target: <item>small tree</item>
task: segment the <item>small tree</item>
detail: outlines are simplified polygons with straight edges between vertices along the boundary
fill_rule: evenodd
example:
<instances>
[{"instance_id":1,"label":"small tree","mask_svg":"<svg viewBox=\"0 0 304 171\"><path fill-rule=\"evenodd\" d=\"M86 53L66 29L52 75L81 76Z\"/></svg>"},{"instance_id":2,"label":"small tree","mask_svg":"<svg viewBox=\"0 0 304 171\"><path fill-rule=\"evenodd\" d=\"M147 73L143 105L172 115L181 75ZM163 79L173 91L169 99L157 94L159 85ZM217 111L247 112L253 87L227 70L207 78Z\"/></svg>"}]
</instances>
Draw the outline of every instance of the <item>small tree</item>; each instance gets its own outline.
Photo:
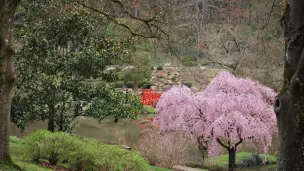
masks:
<instances>
[{"instance_id":1,"label":"small tree","mask_svg":"<svg viewBox=\"0 0 304 171\"><path fill-rule=\"evenodd\" d=\"M157 106L159 114L158 120L163 131L180 129L184 130L198 140L204 146L208 146L208 151L209 155L216 155L223 152L223 147L229 152L229 171L235 170L235 163L236 151L241 149L240 144L244 142L247 145L257 148L262 147L263 152L267 153L269 146L271 146L273 133L276 132L276 117L272 109L272 104L276 94L270 89L248 79L241 79L235 78L231 73L223 72L218 75L203 92L191 95L191 91L187 88L183 87L174 88L164 94L161 98ZM170 102L168 96L172 97ZM258 142L259 146L255 146ZM185 97L183 94L187 94Z\"/></svg>"},{"instance_id":2,"label":"small tree","mask_svg":"<svg viewBox=\"0 0 304 171\"><path fill-rule=\"evenodd\" d=\"M151 75L151 69L150 71L151 62L149 58L149 53L142 51L144 52L138 51L140 52L136 52L132 58L132 63L134 67L131 72L132 72L131 76L133 81L134 81L134 90L137 94L138 88L138 83L146 78L149 78Z\"/></svg>"}]
</instances>

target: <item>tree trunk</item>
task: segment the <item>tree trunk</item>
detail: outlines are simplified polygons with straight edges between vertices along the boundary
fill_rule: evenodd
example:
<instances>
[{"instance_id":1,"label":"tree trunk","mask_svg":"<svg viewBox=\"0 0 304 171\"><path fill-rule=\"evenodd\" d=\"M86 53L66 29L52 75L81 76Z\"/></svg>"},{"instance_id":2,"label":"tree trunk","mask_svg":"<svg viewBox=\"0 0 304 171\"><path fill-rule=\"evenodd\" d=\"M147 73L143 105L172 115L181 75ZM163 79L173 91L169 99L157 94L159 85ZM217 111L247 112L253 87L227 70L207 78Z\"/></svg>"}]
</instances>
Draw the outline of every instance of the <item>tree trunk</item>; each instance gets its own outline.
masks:
<instances>
[{"instance_id":1,"label":"tree trunk","mask_svg":"<svg viewBox=\"0 0 304 171\"><path fill-rule=\"evenodd\" d=\"M135 80L134 85L134 93L137 94L138 92L138 80Z\"/></svg>"},{"instance_id":2,"label":"tree trunk","mask_svg":"<svg viewBox=\"0 0 304 171\"><path fill-rule=\"evenodd\" d=\"M236 154L236 150L233 148L232 148L228 150L229 154L229 164L228 169L229 171L233 171L235 168Z\"/></svg>"},{"instance_id":3,"label":"tree trunk","mask_svg":"<svg viewBox=\"0 0 304 171\"><path fill-rule=\"evenodd\" d=\"M204 0L195 0L198 2L196 2L197 18L197 54L198 52L197 57L198 67L199 65L199 61L201 57L201 53L200 49L201 45L201 40L200 38L201 34L202 20Z\"/></svg>"},{"instance_id":4,"label":"tree trunk","mask_svg":"<svg viewBox=\"0 0 304 171\"><path fill-rule=\"evenodd\" d=\"M47 105L49 106L48 123L48 131L53 132L55 132L56 123L55 121L56 117L55 119L56 116L55 113L56 115L55 110L55 106L54 106L51 104Z\"/></svg>"},{"instance_id":5,"label":"tree trunk","mask_svg":"<svg viewBox=\"0 0 304 171\"><path fill-rule=\"evenodd\" d=\"M64 114L62 111L60 114L59 127L58 131L60 132L64 132L64 124L65 126L64 121Z\"/></svg>"},{"instance_id":6,"label":"tree trunk","mask_svg":"<svg viewBox=\"0 0 304 171\"><path fill-rule=\"evenodd\" d=\"M2 89L0 100L0 111L1 109L0 118L1 118L0 121L0 162L3 161L9 161L11 160L9 150L9 130L10 112L10 96L12 92L13 91L5 90L5 93ZM6 86L1 86L2 88Z\"/></svg>"},{"instance_id":7,"label":"tree trunk","mask_svg":"<svg viewBox=\"0 0 304 171\"><path fill-rule=\"evenodd\" d=\"M11 159L9 151L9 128L11 105L11 99L14 83L17 78L17 73L13 65L13 44L12 31L15 12L20 0L12 0L10 1L0 0L0 162L11 162Z\"/></svg>"},{"instance_id":8,"label":"tree trunk","mask_svg":"<svg viewBox=\"0 0 304 171\"><path fill-rule=\"evenodd\" d=\"M206 160L205 159L205 156L206 148L203 143L202 143L200 138L197 138L197 145L199 150L201 154L202 161Z\"/></svg>"},{"instance_id":9,"label":"tree trunk","mask_svg":"<svg viewBox=\"0 0 304 171\"><path fill-rule=\"evenodd\" d=\"M229 160L228 171L233 171L235 168L236 154L237 146L241 144L243 142L243 138L241 136L241 132L239 128L237 128L238 138L239 136L239 141L234 145L233 146L229 140L227 143L223 143L221 140L221 138L218 138L216 139L218 143L222 146L226 148L229 154Z\"/></svg>"},{"instance_id":10,"label":"tree trunk","mask_svg":"<svg viewBox=\"0 0 304 171\"><path fill-rule=\"evenodd\" d=\"M284 69L284 82L282 90L275 102L274 109L277 116L277 119L279 131L279 144L277 166L277 171L298 171L303 170L304 166L304 99L304 52L303 54L304 46L304 0L288 0L283 18L285 29L285 56L284 60L285 64Z\"/></svg>"},{"instance_id":11,"label":"tree trunk","mask_svg":"<svg viewBox=\"0 0 304 171\"><path fill-rule=\"evenodd\" d=\"M55 132L55 117L54 113L50 113L49 115L48 122L48 131L53 132Z\"/></svg>"}]
</instances>

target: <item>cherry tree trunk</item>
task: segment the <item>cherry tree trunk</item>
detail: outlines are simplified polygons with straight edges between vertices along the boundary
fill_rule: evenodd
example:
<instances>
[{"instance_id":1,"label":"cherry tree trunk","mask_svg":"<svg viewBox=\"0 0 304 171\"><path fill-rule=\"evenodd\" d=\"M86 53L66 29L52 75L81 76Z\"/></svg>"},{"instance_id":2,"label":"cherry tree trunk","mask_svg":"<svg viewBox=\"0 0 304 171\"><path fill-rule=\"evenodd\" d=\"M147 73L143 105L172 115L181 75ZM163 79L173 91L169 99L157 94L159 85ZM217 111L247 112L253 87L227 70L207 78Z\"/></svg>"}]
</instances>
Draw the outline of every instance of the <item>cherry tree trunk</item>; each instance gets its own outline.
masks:
<instances>
[{"instance_id":1,"label":"cherry tree trunk","mask_svg":"<svg viewBox=\"0 0 304 171\"><path fill-rule=\"evenodd\" d=\"M285 12L282 20L284 23L285 35L285 55L284 60L285 64L284 71L284 83L283 88L275 102L274 109L277 116L277 119L279 131L279 144L277 166L277 171L298 171L303 170L304 166L304 52L303 54L304 46L304 0L287 0Z\"/></svg>"},{"instance_id":2,"label":"cherry tree trunk","mask_svg":"<svg viewBox=\"0 0 304 171\"><path fill-rule=\"evenodd\" d=\"M9 149L9 124L10 120L11 100L14 83L17 78L17 73L13 65L13 44L12 31L15 12L20 0L0 0L0 162L10 162L11 160Z\"/></svg>"},{"instance_id":3,"label":"cherry tree trunk","mask_svg":"<svg viewBox=\"0 0 304 171\"><path fill-rule=\"evenodd\" d=\"M229 160L228 171L233 171L235 168L236 154L236 150L233 148L232 148L228 150L229 154Z\"/></svg>"}]
</instances>

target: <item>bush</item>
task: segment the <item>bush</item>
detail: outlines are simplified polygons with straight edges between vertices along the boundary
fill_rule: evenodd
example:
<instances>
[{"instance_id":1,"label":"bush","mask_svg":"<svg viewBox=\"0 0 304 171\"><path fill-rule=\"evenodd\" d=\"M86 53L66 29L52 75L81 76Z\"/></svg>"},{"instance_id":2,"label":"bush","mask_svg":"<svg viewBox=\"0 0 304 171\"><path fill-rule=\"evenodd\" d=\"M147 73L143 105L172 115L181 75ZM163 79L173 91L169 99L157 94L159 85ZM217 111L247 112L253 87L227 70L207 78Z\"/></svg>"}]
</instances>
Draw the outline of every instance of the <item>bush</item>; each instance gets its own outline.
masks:
<instances>
[{"instance_id":1,"label":"bush","mask_svg":"<svg viewBox=\"0 0 304 171\"><path fill-rule=\"evenodd\" d=\"M251 156L247 157L242 159L237 163L236 164L238 168L251 167L258 166L263 164L263 159L256 153L252 153Z\"/></svg>"},{"instance_id":2,"label":"bush","mask_svg":"<svg viewBox=\"0 0 304 171\"><path fill-rule=\"evenodd\" d=\"M65 156L66 156L65 150L72 145L73 141L73 139L67 134L62 132L56 133L52 133L48 131L44 130L39 130L34 133L26 137L24 141L25 141L25 149L27 156L29 156L33 161L37 162L41 159L45 159L49 161L51 165L56 165L59 160L66 160Z\"/></svg>"},{"instance_id":3,"label":"bush","mask_svg":"<svg viewBox=\"0 0 304 171\"><path fill-rule=\"evenodd\" d=\"M163 67L162 66L158 66L157 69L158 70L163 70Z\"/></svg>"},{"instance_id":4,"label":"bush","mask_svg":"<svg viewBox=\"0 0 304 171\"><path fill-rule=\"evenodd\" d=\"M115 88L123 88L124 86L124 82L122 81L116 81L118 82L114 82L113 85Z\"/></svg>"},{"instance_id":5,"label":"bush","mask_svg":"<svg viewBox=\"0 0 304 171\"><path fill-rule=\"evenodd\" d=\"M150 89L150 88L152 85L153 84L149 81L146 80L139 82L139 87L143 88L144 89Z\"/></svg>"},{"instance_id":6,"label":"bush","mask_svg":"<svg viewBox=\"0 0 304 171\"><path fill-rule=\"evenodd\" d=\"M126 83L126 87L129 88L134 88L134 81L129 81Z\"/></svg>"},{"instance_id":7,"label":"bush","mask_svg":"<svg viewBox=\"0 0 304 171\"><path fill-rule=\"evenodd\" d=\"M150 89L152 85L150 84L145 84L141 87L144 89Z\"/></svg>"},{"instance_id":8,"label":"bush","mask_svg":"<svg viewBox=\"0 0 304 171\"><path fill-rule=\"evenodd\" d=\"M150 130L152 131L144 131L147 133L142 133L141 139L139 140L138 145L138 149L139 149L141 153L149 163L151 165L166 168L171 168L175 165L183 165L187 162L189 158L187 150L188 149L189 141L183 135L178 133L174 133L166 135L160 135L158 132Z\"/></svg>"},{"instance_id":9,"label":"bush","mask_svg":"<svg viewBox=\"0 0 304 171\"><path fill-rule=\"evenodd\" d=\"M121 70L121 71L117 73L118 80L121 81L125 81L126 82L128 80L132 79L132 70L130 69L125 69Z\"/></svg>"},{"instance_id":10,"label":"bush","mask_svg":"<svg viewBox=\"0 0 304 171\"><path fill-rule=\"evenodd\" d=\"M10 143L20 144L24 144L24 139L16 137L17 136L10 136Z\"/></svg>"},{"instance_id":11,"label":"bush","mask_svg":"<svg viewBox=\"0 0 304 171\"><path fill-rule=\"evenodd\" d=\"M186 61L182 63L184 64L182 65L190 67L192 66L196 66L199 64L195 61Z\"/></svg>"},{"instance_id":12,"label":"bush","mask_svg":"<svg viewBox=\"0 0 304 171\"><path fill-rule=\"evenodd\" d=\"M103 72L101 75L102 79L106 81L107 82L113 82L117 80L118 80L118 74L114 72L111 70L109 71Z\"/></svg>"},{"instance_id":13,"label":"bush","mask_svg":"<svg viewBox=\"0 0 304 171\"><path fill-rule=\"evenodd\" d=\"M45 146L49 145L46 143L48 142L43 140L48 136L50 136L50 133L47 131L40 130L28 136L24 139L25 141L25 152L28 157L34 161L37 162L42 158L43 154L42 154L45 147Z\"/></svg>"},{"instance_id":14,"label":"bush","mask_svg":"<svg viewBox=\"0 0 304 171\"><path fill-rule=\"evenodd\" d=\"M148 165L146 161L139 155L139 152L125 150L118 146L109 145L103 144L93 139L82 138L74 136L62 132L56 133L52 133L44 130L40 130L31 134L25 138L25 154L35 161L39 163L39 159L44 159L48 160L50 164L56 165L58 163L63 163L67 166L72 170L82 171L83 170L91 170L95 171L100 170L122 171L124 170L129 171L138 170L143 171L148 170Z\"/></svg>"},{"instance_id":15,"label":"bush","mask_svg":"<svg viewBox=\"0 0 304 171\"><path fill-rule=\"evenodd\" d=\"M197 66L197 61L196 57L192 56L185 56L187 57L183 57L181 61L184 66Z\"/></svg>"}]
</instances>

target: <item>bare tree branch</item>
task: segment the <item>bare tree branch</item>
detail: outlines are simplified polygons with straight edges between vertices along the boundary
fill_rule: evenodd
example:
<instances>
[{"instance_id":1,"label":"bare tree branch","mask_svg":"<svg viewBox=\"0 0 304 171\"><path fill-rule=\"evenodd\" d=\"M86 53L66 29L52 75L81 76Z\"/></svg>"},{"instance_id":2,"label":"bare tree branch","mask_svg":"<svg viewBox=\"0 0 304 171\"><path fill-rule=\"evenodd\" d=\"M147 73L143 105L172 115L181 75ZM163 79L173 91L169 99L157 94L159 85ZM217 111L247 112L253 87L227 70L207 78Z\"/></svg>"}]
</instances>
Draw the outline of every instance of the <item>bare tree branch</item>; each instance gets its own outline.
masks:
<instances>
[{"instance_id":1,"label":"bare tree branch","mask_svg":"<svg viewBox=\"0 0 304 171\"><path fill-rule=\"evenodd\" d=\"M169 35L158 26L155 24L151 24L154 22L158 22L156 19L156 17L158 13L153 17L149 19L145 19L138 17L133 16L130 12L127 11L121 1L115 0L109 0L112 1L114 3L118 4L123 9L124 13L127 13L131 18L142 22L146 25L150 32L150 35L143 34L135 32L131 27L121 22L117 21L117 19L112 16L108 13L104 11L98 9L92 6L88 5L84 2L80 0L75 0L75 2L84 7L90 9L95 12L100 14L104 16L109 20L115 23L116 24L121 26L127 29L131 35L132 36L136 37L149 38L154 38L167 40L169 39ZM152 26L158 29L154 32L153 33ZM162 36L159 32L160 32L165 35L165 38L163 37Z\"/></svg>"}]
</instances>

